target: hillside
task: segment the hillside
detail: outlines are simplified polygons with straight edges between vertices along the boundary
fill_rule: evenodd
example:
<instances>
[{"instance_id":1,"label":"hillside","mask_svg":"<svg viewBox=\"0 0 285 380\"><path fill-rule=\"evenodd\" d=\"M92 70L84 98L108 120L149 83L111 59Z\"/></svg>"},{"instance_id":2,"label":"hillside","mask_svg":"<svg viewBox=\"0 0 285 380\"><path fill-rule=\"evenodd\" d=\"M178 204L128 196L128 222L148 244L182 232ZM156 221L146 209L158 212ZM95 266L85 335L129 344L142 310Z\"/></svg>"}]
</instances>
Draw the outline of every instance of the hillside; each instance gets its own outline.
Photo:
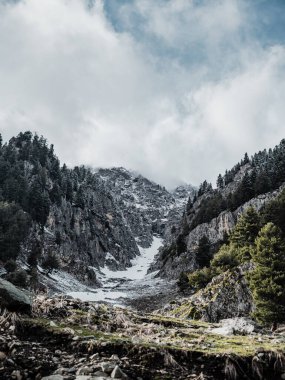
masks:
<instances>
[{"instance_id":1,"label":"hillside","mask_svg":"<svg viewBox=\"0 0 285 380\"><path fill-rule=\"evenodd\" d=\"M92 170L83 166L72 169L62 165L44 138L25 131L0 147L0 305L3 310L0 314L0 377L8 379L80 380L87 379L181 380L188 379L283 379L285 372L284 360L285 286L285 170L285 145L283 140L274 150L261 152L250 158L246 154L243 160L223 176L219 175L216 190L205 180L197 191L191 186L181 186L170 192L139 174L120 168Z\"/></svg>"},{"instance_id":2,"label":"hillside","mask_svg":"<svg viewBox=\"0 0 285 380\"><path fill-rule=\"evenodd\" d=\"M102 285L100 279L100 269L106 267L113 271L126 269L132 265L131 260L140 255L140 248L147 248L151 246L154 236L163 237L169 217L174 218L181 216L189 195L194 189L190 186L179 189L172 194L165 189L140 175L132 173L122 168L101 169L97 172L83 166L72 169L60 164L53 147L42 137L25 132L12 139L7 143L0 146L0 186L1 238L0 263L8 272L8 278L15 283L30 287L56 288L61 291L85 289L83 284L95 287ZM57 275L51 275L55 268L59 270Z\"/></svg>"},{"instance_id":3,"label":"hillside","mask_svg":"<svg viewBox=\"0 0 285 380\"><path fill-rule=\"evenodd\" d=\"M219 175L217 179L217 188L213 189L212 185L206 181L202 183L194 198L189 200L186 211L174 229L167 235L165 244L156 263L152 268L159 269L160 275L170 278L176 278L184 271L192 271L198 268L197 255L199 240L204 237L209 240L210 252L211 257L226 239L235 225L239 216L252 204L258 211L281 192L285 178L285 140L282 140L279 145L272 149L261 151L250 158L245 154L244 158L230 170L223 175Z\"/></svg>"}]
</instances>

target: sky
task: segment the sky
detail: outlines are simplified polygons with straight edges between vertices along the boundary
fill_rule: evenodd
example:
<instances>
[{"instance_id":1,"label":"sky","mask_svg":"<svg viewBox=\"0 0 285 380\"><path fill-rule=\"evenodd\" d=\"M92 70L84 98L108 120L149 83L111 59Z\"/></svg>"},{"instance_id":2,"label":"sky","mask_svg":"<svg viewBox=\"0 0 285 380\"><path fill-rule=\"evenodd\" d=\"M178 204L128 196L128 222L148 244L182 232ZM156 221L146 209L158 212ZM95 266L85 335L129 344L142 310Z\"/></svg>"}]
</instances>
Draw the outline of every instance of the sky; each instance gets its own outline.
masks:
<instances>
[{"instance_id":1,"label":"sky","mask_svg":"<svg viewBox=\"0 0 285 380\"><path fill-rule=\"evenodd\" d=\"M169 188L184 182L198 185L205 179L215 183L217 176L241 160L246 151L250 155L262 149L275 146L285 135L284 121L285 117L285 0L14 0L0 0L0 131L6 141L21 131L30 130L44 136L54 145L60 160L70 166L84 164L95 168L121 166L134 170Z\"/></svg>"}]
</instances>

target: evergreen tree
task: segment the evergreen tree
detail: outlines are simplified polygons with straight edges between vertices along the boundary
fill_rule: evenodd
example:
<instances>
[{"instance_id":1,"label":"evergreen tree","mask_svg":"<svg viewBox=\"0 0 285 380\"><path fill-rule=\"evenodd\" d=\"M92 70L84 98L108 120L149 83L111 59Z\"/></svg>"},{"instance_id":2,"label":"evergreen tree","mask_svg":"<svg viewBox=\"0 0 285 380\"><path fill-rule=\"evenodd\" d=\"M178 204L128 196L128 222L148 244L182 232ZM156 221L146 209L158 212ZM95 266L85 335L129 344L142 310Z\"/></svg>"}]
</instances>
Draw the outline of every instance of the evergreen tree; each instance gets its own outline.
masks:
<instances>
[{"instance_id":1,"label":"evergreen tree","mask_svg":"<svg viewBox=\"0 0 285 380\"><path fill-rule=\"evenodd\" d=\"M230 242L235 246L240 248L246 245L252 245L254 242L260 228L260 217L255 208L249 207L243 215L241 215L230 237Z\"/></svg>"},{"instance_id":2,"label":"evergreen tree","mask_svg":"<svg viewBox=\"0 0 285 380\"><path fill-rule=\"evenodd\" d=\"M80 186L76 194L75 203L76 207L81 207L79 208L84 209L85 205L85 201L84 192L82 186Z\"/></svg>"},{"instance_id":3,"label":"evergreen tree","mask_svg":"<svg viewBox=\"0 0 285 380\"><path fill-rule=\"evenodd\" d=\"M29 215L23 211L20 207L14 204L10 204L5 202L1 202L0 205L0 261L6 262L10 259L16 259L20 251L20 246L27 236L30 228L31 222Z\"/></svg>"},{"instance_id":4,"label":"evergreen tree","mask_svg":"<svg viewBox=\"0 0 285 380\"><path fill-rule=\"evenodd\" d=\"M50 202L49 197L47 193L42 191L42 187L38 181L35 181L32 185L29 194L29 211L33 219L34 220L38 222L42 227L44 226L47 220L48 214L49 216Z\"/></svg>"},{"instance_id":5,"label":"evergreen tree","mask_svg":"<svg viewBox=\"0 0 285 380\"><path fill-rule=\"evenodd\" d=\"M217 180L217 187L218 189L222 189L224 186L224 180L221 174L219 174Z\"/></svg>"},{"instance_id":6,"label":"evergreen tree","mask_svg":"<svg viewBox=\"0 0 285 380\"><path fill-rule=\"evenodd\" d=\"M250 274L249 281L253 296L256 309L254 316L257 320L265 324L269 323L284 322L285 320L285 244L281 234L281 230L272 223L267 223L261 230L256 240L256 249L253 255L253 261L255 265L255 269Z\"/></svg>"},{"instance_id":7,"label":"evergreen tree","mask_svg":"<svg viewBox=\"0 0 285 380\"><path fill-rule=\"evenodd\" d=\"M211 247L209 239L204 234L199 240L197 252L196 256L196 260L200 268L204 267L208 267L210 262L211 257L210 252L210 247Z\"/></svg>"},{"instance_id":8,"label":"evergreen tree","mask_svg":"<svg viewBox=\"0 0 285 380\"><path fill-rule=\"evenodd\" d=\"M41 255L42 251L42 246L41 242L37 239L35 238L32 242L31 246L31 250L28 257L27 261L31 268L36 268L38 264L38 261Z\"/></svg>"},{"instance_id":9,"label":"evergreen tree","mask_svg":"<svg viewBox=\"0 0 285 380\"><path fill-rule=\"evenodd\" d=\"M242 161L241 160L241 165L244 165L250 162L249 158L247 153L246 152Z\"/></svg>"},{"instance_id":10,"label":"evergreen tree","mask_svg":"<svg viewBox=\"0 0 285 380\"><path fill-rule=\"evenodd\" d=\"M285 189L284 189L277 198L273 200L266 205L262 211L261 216L262 214L262 221L264 225L268 222L272 222L280 228L283 234L284 237L285 235Z\"/></svg>"},{"instance_id":11,"label":"evergreen tree","mask_svg":"<svg viewBox=\"0 0 285 380\"><path fill-rule=\"evenodd\" d=\"M59 259L58 258L54 253L50 252L49 251L45 259L43 260L42 264L43 270L44 268L47 272L47 274L48 274L52 273L53 270L55 270L59 269L60 265Z\"/></svg>"},{"instance_id":12,"label":"evergreen tree","mask_svg":"<svg viewBox=\"0 0 285 380\"><path fill-rule=\"evenodd\" d=\"M185 272L181 272L179 278L177 282L177 286L178 286L180 292L184 293L187 288L189 288L189 283L187 274Z\"/></svg>"}]
</instances>

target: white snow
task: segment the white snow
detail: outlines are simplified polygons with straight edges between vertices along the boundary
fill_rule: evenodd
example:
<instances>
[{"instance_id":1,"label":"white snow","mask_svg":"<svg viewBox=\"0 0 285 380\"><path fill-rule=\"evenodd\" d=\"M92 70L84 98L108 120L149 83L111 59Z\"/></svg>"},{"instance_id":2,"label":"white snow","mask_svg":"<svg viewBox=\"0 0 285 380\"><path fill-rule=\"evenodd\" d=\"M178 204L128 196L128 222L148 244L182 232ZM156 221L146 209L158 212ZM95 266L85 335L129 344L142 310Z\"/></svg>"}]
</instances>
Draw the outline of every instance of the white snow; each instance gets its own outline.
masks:
<instances>
[{"instance_id":1,"label":"white snow","mask_svg":"<svg viewBox=\"0 0 285 380\"><path fill-rule=\"evenodd\" d=\"M148 248L140 248L140 255L134 258L131 262L132 266L123 271L112 271L106 266L100 269L100 273L96 275L104 287L96 289L89 289L88 291L70 292L67 294L85 301L104 301L119 305L123 305L123 298L132 298L143 294L153 292L153 288L157 292L158 288L165 287L165 281L160 279L153 279L156 273L147 274L148 269L162 244L162 239L154 236L152 245Z\"/></svg>"},{"instance_id":2,"label":"white snow","mask_svg":"<svg viewBox=\"0 0 285 380\"><path fill-rule=\"evenodd\" d=\"M64 271L56 271L47 276L44 277L44 281L48 288L52 286L53 287L59 289L60 289L61 292L71 294L67 292L74 290L72 289L76 289L80 291L88 291L89 289L88 287L84 285L80 282L72 275Z\"/></svg>"},{"instance_id":3,"label":"white snow","mask_svg":"<svg viewBox=\"0 0 285 380\"><path fill-rule=\"evenodd\" d=\"M102 274L107 278L117 278L115 279L122 278L136 280L142 279L146 276L148 268L153 261L156 254L157 254L158 250L162 244L162 239L157 237L153 237L153 242L150 248L140 248L140 255L135 257L131 262L133 265L125 270L119 271L114 271L110 270L107 266L101 269ZM104 281L104 278L100 277L101 280Z\"/></svg>"}]
</instances>

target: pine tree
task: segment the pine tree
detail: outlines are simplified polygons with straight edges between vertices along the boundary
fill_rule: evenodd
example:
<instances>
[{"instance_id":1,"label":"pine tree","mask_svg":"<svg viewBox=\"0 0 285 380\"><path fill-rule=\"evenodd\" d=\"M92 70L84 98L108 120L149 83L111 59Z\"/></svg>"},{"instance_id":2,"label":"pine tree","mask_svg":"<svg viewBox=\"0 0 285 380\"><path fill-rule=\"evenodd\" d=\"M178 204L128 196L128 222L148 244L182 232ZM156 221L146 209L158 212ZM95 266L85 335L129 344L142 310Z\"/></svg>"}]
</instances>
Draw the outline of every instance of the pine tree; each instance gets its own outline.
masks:
<instances>
[{"instance_id":1,"label":"pine tree","mask_svg":"<svg viewBox=\"0 0 285 380\"><path fill-rule=\"evenodd\" d=\"M253 261L255 265L255 269L251 272L249 278L250 288L251 288L256 309L253 315L257 320L265 324L281 322L285 322L285 244L282 238L281 230L272 223L267 223L261 230L256 241L256 250L254 250Z\"/></svg>"},{"instance_id":2,"label":"pine tree","mask_svg":"<svg viewBox=\"0 0 285 380\"><path fill-rule=\"evenodd\" d=\"M196 260L200 268L204 267L208 267L210 262L211 257L210 252L210 242L208 238L204 234L199 240L197 252L196 256Z\"/></svg>"},{"instance_id":3,"label":"pine tree","mask_svg":"<svg viewBox=\"0 0 285 380\"><path fill-rule=\"evenodd\" d=\"M43 270L44 268L47 272L47 274L53 273L51 272L54 270L56 270L60 268L60 262L58 258L53 252L49 251L45 259L43 260L42 264Z\"/></svg>"},{"instance_id":4,"label":"pine tree","mask_svg":"<svg viewBox=\"0 0 285 380\"><path fill-rule=\"evenodd\" d=\"M230 237L230 241L234 246L238 247L242 247L246 245L249 245L253 244L260 228L260 217L255 208L249 207L243 215L239 218L237 223Z\"/></svg>"},{"instance_id":5,"label":"pine tree","mask_svg":"<svg viewBox=\"0 0 285 380\"><path fill-rule=\"evenodd\" d=\"M224 180L221 174L219 174L217 180L217 187L218 189L222 189L224 186Z\"/></svg>"},{"instance_id":6,"label":"pine tree","mask_svg":"<svg viewBox=\"0 0 285 380\"><path fill-rule=\"evenodd\" d=\"M276 199L274 199L265 206L262 212L262 221L265 225L268 222L272 222L280 228L284 236L285 234L285 191L284 189Z\"/></svg>"},{"instance_id":7,"label":"pine tree","mask_svg":"<svg viewBox=\"0 0 285 380\"><path fill-rule=\"evenodd\" d=\"M42 191L41 185L37 181L32 184L29 194L29 211L33 219L34 220L38 222L41 226L43 228L47 220L47 218L49 214L50 206L50 202L49 197L47 193Z\"/></svg>"}]
</instances>

